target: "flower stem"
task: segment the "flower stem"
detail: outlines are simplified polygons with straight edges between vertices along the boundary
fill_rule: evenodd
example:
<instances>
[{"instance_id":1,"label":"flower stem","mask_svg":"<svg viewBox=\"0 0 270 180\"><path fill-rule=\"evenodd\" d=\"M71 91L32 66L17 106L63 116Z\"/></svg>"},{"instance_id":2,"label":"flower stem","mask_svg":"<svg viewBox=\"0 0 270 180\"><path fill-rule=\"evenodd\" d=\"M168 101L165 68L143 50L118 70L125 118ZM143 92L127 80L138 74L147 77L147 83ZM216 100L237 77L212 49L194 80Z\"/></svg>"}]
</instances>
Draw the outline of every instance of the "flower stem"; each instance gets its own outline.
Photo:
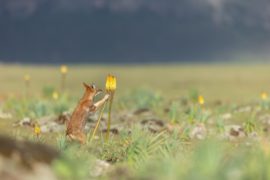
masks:
<instances>
[{"instance_id":1,"label":"flower stem","mask_svg":"<svg viewBox=\"0 0 270 180\"><path fill-rule=\"evenodd\" d=\"M111 120L111 116L112 104L114 95L114 91L113 93L112 91L110 100L109 104L108 117L107 130L106 137L106 141L108 141L110 136L110 132Z\"/></svg>"},{"instance_id":2,"label":"flower stem","mask_svg":"<svg viewBox=\"0 0 270 180\"><path fill-rule=\"evenodd\" d=\"M106 104L104 103L101 108L97 122L92 135L90 141L91 143L93 139L94 139L95 135L100 123L101 118L103 115L103 114L105 107Z\"/></svg>"},{"instance_id":3,"label":"flower stem","mask_svg":"<svg viewBox=\"0 0 270 180\"><path fill-rule=\"evenodd\" d=\"M66 87L66 74L62 74L61 81L61 88L62 92L64 92Z\"/></svg>"}]
</instances>

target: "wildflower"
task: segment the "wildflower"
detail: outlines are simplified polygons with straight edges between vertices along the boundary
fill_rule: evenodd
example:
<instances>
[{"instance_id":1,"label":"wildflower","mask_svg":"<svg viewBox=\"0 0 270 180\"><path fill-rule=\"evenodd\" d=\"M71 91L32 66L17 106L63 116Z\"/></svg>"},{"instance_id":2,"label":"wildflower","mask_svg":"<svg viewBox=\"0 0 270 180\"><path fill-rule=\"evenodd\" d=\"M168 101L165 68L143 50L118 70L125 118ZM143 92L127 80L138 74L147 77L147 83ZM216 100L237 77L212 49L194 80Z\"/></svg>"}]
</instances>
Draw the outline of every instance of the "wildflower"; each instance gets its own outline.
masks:
<instances>
[{"instance_id":1,"label":"wildflower","mask_svg":"<svg viewBox=\"0 0 270 180\"><path fill-rule=\"evenodd\" d=\"M266 100L268 99L268 94L266 92L262 92L261 95L261 99L265 101Z\"/></svg>"},{"instance_id":2,"label":"wildflower","mask_svg":"<svg viewBox=\"0 0 270 180\"><path fill-rule=\"evenodd\" d=\"M66 65L62 65L60 68L61 75L62 74L67 74L68 70L68 69Z\"/></svg>"},{"instance_id":3,"label":"wildflower","mask_svg":"<svg viewBox=\"0 0 270 180\"><path fill-rule=\"evenodd\" d=\"M127 147L132 143L131 140L131 138L125 138L121 143L122 146Z\"/></svg>"},{"instance_id":4,"label":"wildflower","mask_svg":"<svg viewBox=\"0 0 270 180\"><path fill-rule=\"evenodd\" d=\"M112 75L109 74L106 79L106 83L105 85L107 93L111 94L110 95L109 103L108 118L107 129L106 140L109 140L110 132L111 116L112 104L114 96L114 93L116 89L116 77Z\"/></svg>"},{"instance_id":5,"label":"wildflower","mask_svg":"<svg viewBox=\"0 0 270 180\"><path fill-rule=\"evenodd\" d=\"M112 75L109 74L106 79L106 88L107 92L112 92L116 90L116 77Z\"/></svg>"},{"instance_id":6,"label":"wildflower","mask_svg":"<svg viewBox=\"0 0 270 180\"><path fill-rule=\"evenodd\" d=\"M26 74L24 76L24 81L28 82L28 80L29 82L31 78L30 75Z\"/></svg>"},{"instance_id":7,"label":"wildflower","mask_svg":"<svg viewBox=\"0 0 270 180\"><path fill-rule=\"evenodd\" d=\"M52 94L52 98L55 100L56 100L60 97L59 96L58 92L54 91Z\"/></svg>"},{"instance_id":8,"label":"wildflower","mask_svg":"<svg viewBox=\"0 0 270 180\"><path fill-rule=\"evenodd\" d=\"M25 91L27 97L30 93L29 94L30 86L30 80L31 78L29 74L25 74L23 78L24 80L25 87L26 89L25 88L26 93Z\"/></svg>"},{"instance_id":9,"label":"wildflower","mask_svg":"<svg viewBox=\"0 0 270 180\"><path fill-rule=\"evenodd\" d=\"M198 102L200 105L204 105L205 101L203 96L201 95L199 95L198 98Z\"/></svg>"},{"instance_id":10,"label":"wildflower","mask_svg":"<svg viewBox=\"0 0 270 180\"><path fill-rule=\"evenodd\" d=\"M64 91L66 86L66 76L68 71L68 67L66 65L62 65L60 68L60 71L62 75L61 78L61 90Z\"/></svg>"},{"instance_id":11,"label":"wildflower","mask_svg":"<svg viewBox=\"0 0 270 180\"><path fill-rule=\"evenodd\" d=\"M40 135L41 131L41 130L38 124L35 124L34 131L35 135L38 136Z\"/></svg>"}]
</instances>

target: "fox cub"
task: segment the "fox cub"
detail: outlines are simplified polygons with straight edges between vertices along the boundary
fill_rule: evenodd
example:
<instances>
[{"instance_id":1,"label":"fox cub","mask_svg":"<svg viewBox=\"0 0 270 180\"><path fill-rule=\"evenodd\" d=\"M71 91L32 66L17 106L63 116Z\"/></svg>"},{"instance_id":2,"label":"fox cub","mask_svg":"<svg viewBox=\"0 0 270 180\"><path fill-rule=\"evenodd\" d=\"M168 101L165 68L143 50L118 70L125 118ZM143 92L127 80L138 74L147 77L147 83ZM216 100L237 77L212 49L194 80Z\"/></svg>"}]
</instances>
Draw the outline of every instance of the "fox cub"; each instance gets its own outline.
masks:
<instances>
[{"instance_id":1,"label":"fox cub","mask_svg":"<svg viewBox=\"0 0 270 180\"><path fill-rule=\"evenodd\" d=\"M87 118L89 114L94 112L101 106L109 99L109 95L107 94L99 101L95 103L94 102L94 97L103 91L100 89L96 89L95 85L88 85L84 82L83 84L85 88L85 92L72 114L70 119L67 125L66 134L71 140L79 141L82 145L86 143L86 134L84 133L84 129L86 121Z\"/></svg>"}]
</instances>

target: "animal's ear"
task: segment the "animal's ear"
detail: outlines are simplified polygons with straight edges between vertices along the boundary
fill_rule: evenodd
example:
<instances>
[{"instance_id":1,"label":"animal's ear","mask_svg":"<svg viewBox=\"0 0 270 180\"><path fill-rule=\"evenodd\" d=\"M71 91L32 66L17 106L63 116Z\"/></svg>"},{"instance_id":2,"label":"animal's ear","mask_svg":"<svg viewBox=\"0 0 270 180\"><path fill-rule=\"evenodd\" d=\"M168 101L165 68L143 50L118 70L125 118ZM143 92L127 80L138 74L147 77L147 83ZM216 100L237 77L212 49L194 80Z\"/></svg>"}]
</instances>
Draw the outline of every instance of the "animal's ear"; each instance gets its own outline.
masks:
<instances>
[{"instance_id":1,"label":"animal's ear","mask_svg":"<svg viewBox=\"0 0 270 180\"><path fill-rule=\"evenodd\" d=\"M86 89L90 88L90 86L84 82L83 81L83 85Z\"/></svg>"}]
</instances>

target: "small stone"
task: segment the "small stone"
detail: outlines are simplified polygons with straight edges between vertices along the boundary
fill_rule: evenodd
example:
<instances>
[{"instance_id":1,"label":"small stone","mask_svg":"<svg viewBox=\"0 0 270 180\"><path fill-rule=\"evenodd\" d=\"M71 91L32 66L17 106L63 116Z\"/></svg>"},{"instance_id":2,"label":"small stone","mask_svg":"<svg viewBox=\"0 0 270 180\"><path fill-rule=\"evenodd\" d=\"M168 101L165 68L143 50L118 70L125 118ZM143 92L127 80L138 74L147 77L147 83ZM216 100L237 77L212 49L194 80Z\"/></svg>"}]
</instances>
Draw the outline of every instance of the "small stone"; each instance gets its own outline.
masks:
<instances>
[{"instance_id":1,"label":"small stone","mask_svg":"<svg viewBox=\"0 0 270 180\"><path fill-rule=\"evenodd\" d=\"M96 160L96 161L93 168L90 172L91 176L96 177L100 176L105 173L107 172L111 165L108 162L100 160Z\"/></svg>"},{"instance_id":2,"label":"small stone","mask_svg":"<svg viewBox=\"0 0 270 180\"><path fill-rule=\"evenodd\" d=\"M0 119L11 119L12 117L13 116L9 113L6 113L0 110Z\"/></svg>"},{"instance_id":3,"label":"small stone","mask_svg":"<svg viewBox=\"0 0 270 180\"><path fill-rule=\"evenodd\" d=\"M243 128L239 125L227 125L229 126L225 126L225 137L229 139L229 140L233 140L237 138L242 138L246 136Z\"/></svg>"},{"instance_id":4,"label":"small stone","mask_svg":"<svg viewBox=\"0 0 270 180\"><path fill-rule=\"evenodd\" d=\"M71 116L70 115L68 112L63 112L63 113L59 115L57 119L54 121L57 122L59 124L65 124L69 121Z\"/></svg>"},{"instance_id":5,"label":"small stone","mask_svg":"<svg viewBox=\"0 0 270 180\"><path fill-rule=\"evenodd\" d=\"M203 123L199 123L198 125L197 123L193 129L191 129L189 136L191 139L198 139L200 140L205 139L206 135L207 135L207 131L204 124Z\"/></svg>"},{"instance_id":6,"label":"small stone","mask_svg":"<svg viewBox=\"0 0 270 180\"><path fill-rule=\"evenodd\" d=\"M12 125L15 126L30 127L34 127L34 123L31 118L27 117L24 118L18 122L16 122Z\"/></svg>"},{"instance_id":7,"label":"small stone","mask_svg":"<svg viewBox=\"0 0 270 180\"><path fill-rule=\"evenodd\" d=\"M143 128L145 128L154 133L160 132L160 131L164 130L165 126L165 122L162 120L153 118L151 119L145 119L141 121L141 126L142 124Z\"/></svg>"},{"instance_id":8,"label":"small stone","mask_svg":"<svg viewBox=\"0 0 270 180\"><path fill-rule=\"evenodd\" d=\"M261 121L264 125L265 124L270 126L270 114L264 114L266 115L262 115L258 118L260 122Z\"/></svg>"},{"instance_id":9,"label":"small stone","mask_svg":"<svg viewBox=\"0 0 270 180\"><path fill-rule=\"evenodd\" d=\"M116 128L111 128L110 130L110 134L111 133L115 135L118 135L119 134L119 130ZM102 133L106 133L107 131L107 129L102 129Z\"/></svg>"},{"instance_id":10,"label":"small stone","mask_svg":"<svg viewBox=\"0 0 270 180\"><path fill-rule=\"evenodd\" d=\"M136 115L140 115L145 113L149 113L150 111L150 109L148 108L141 108L137 110L132 114Z\"/></svg>"},{"instance_id":11,"label":"small stone","mask_svg":"<svg viewBox=\"0 0 270 180\"><path fill-rule=\"evenodd\" d=\"M49 126L43 125L40 127L41 132L44 133L50 132L49 128L47 127Z\"/></svg>"},{"instance_id":12,"label":"small stone","mask_svg":"<svg viewBox=\"0 0 270 180\"><path fill-rule=\"evenodd\" d=\"M232 114L230 113L225 113L227 114L224 114L220 117L224 120L228 120L232 118Z\"/></svg>"},{"instance_id":13,"label":"small stone","mask_svg":"<svg viewBox=\"0 0 270 180\"><path fill-rule=\"evenodd\" d=\"M249 112L253 109L252 108L251 106L244 106L246 107L242 107L237 110L235 111L239 113Z\"/></svg>"}]
</instances>

